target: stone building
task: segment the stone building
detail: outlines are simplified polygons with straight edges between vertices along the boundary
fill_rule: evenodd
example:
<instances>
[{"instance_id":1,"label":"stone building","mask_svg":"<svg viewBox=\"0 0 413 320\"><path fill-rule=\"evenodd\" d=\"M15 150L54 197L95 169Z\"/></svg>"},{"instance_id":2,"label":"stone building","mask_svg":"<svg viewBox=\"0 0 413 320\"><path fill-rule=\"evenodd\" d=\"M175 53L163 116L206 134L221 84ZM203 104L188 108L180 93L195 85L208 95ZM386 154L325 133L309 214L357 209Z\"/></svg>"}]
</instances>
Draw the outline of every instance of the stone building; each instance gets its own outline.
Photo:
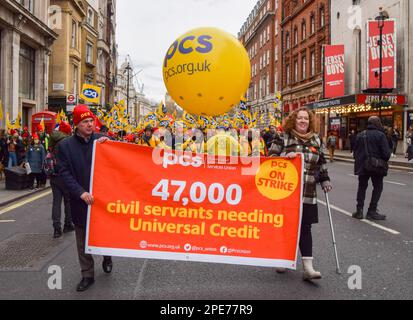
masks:
<instances>
[{"instance_id":1,"label":"stone building","mask_svg":"<svg viewBox=\"0 0 413 320\"><path fill-rule=\"evenodd\" d=\"M58 17L49 16L50 4L48 0L41 1L23 0L1 0L0 5L0 71L1 75L0 84L0 98L2 102L4 115L9 112L11 120L16 118L21 113L23 126L31 127L31 115L44 110L47 104L48 92L48 71L50 48L59 35L53 29L60 28ZM0 128L5 128L6 124L4 118L0 123Z\"/></svg>"}]
</instances>

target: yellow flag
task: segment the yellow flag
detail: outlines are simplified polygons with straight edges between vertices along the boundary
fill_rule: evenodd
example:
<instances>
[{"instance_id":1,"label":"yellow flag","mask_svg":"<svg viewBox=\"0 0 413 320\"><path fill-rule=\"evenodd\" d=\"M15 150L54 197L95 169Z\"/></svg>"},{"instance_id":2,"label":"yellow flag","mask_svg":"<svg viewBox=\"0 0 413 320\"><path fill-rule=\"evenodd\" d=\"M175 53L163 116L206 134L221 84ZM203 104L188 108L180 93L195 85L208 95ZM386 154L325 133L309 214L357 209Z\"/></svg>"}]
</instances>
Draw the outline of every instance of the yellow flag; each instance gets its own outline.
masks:
<instances>
[{"instance_id":1,"label":"yellow flag","mask_svg":"<svg viewBox=\"0 0 413 320\"><path fill-rule=\"evenodd\" d=\"M4 115L3 112L3 107L1 99L0 102L0 120L3 120Z\"/></svg>"},{"instance_id":2,"label":"yellow flag","mask_svg":"<svg viewBox=\"0 0 413 320\"><path fill-rule=\"evenodd\" d=\"M9 133L13 128L13 127L10 121L9 114L7 111L6 116L6 128Z\"/></svg>"}]
</instances>

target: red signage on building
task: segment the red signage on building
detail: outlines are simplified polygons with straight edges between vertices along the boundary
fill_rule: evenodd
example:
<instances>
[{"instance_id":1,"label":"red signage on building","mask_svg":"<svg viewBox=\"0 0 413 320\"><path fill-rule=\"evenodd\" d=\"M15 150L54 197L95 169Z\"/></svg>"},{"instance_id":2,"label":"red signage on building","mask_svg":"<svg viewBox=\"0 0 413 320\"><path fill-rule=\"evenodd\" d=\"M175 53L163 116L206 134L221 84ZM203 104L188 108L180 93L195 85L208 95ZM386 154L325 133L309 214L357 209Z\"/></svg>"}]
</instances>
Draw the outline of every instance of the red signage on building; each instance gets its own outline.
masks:
<instances>
[{"instance_id":1,"label":"red signage on building","mask_svg":"<svg viewBox=\"0 0 413 320\"><path fill-rule=\"evenodd\" d=\"M386 20L384 23L382 38L382 88L386 88L391 89L396 88L397 49L396 24L395 20ZM369 88L380 88L380 30L378 21L369 21L367 25L368 32L367 36L368 42L367 46L368 50L368 80Z\"/></svg>"},{"instance_id":2,"label":"red signage on building","mask_svg":"<svg viewBox=\"0 0 413 320\"><path fill-rule=\"evenodd\" d=\"M407 104L407 101L406 96L402 95L382 95L380 98L380 95L375 95L359 94L361 95L357 95L357 104L371 104L372 102L376 102L381 100L385 100L389 101L392 105L400 105L402 106Z\"/></svg>"},{"instance_id":3,"label":"red signage on building","mask_svg":"<svg viewBox=\"0 0 413 320\"><path fill-rule=\"evenodd\" d=\"M326 45L322 48L324 48L324 97L329 98L342 97L345 93L345 64L344 45Z\"/></svg>"}]
</instances>

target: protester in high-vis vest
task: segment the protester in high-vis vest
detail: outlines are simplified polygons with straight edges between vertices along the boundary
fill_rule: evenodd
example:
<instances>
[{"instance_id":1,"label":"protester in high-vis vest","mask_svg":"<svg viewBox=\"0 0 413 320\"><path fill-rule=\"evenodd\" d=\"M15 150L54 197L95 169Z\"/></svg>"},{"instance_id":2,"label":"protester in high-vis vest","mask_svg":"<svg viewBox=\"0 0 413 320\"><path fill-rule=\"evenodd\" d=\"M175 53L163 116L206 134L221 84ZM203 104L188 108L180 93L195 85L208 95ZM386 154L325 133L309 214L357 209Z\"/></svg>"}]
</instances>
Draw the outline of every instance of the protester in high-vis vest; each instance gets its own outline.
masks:
<instances>
[{"instance_id":1,"label":"protester in high-vis vest","mask_svg":"<svg viewBox=\"0 0 413 320\"><path fill-rule=\"evenodd\" d=\"M146 146L154 148L158 147L158 146L160 143L159 139L154 136L154 130L152 126L147 126L145 129L143 134L139 142L139 145Z\"/></svg>"}]
</instances>

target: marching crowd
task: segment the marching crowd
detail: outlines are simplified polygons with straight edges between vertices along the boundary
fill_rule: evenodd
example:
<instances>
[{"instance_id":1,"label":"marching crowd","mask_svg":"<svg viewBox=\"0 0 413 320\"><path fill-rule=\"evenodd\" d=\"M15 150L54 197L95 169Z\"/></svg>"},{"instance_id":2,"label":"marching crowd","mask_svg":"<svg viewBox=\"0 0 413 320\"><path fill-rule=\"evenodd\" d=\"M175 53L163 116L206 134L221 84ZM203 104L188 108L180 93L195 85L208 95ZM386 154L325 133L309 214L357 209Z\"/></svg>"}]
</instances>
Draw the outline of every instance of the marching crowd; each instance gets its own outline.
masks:
<instances>
[{"instance_id":1,"label":"marching crowd","mask_svg":"<svg viewBox=\"0 0 413 320\"><path fill-rule=\"evenodd\" d=\"M25 127L22 131L0 132L0 161L7 167L24 166L30 173L32 183L29 188L44 188L49 177L53 193L52 218L55 238L60 238L63 233L75 231L82 279L77 287L77 291L86 291L94 282L94 261L92 256L85 253L86 221L88 207L94 203L94 198L89 192L89 184L91 173L93 146L94 140L101 144L108 140L114 140L156 148L160 148L228 156L234 155L257 156L282 156L293 159L301 152L305 160L303 188L303 216L301 225L300 248L304 269L304 280L321 279L321 273L313 269L313 257L312 225L318 223L317 189L316 184L320 183L324 192L329 193L332 189L327 167L327 162L324 142L316 132L316 119L312 111L304 108L294 111L285 121L283 127L272 126L261 132L257 130L247 130L243 132L226 127L218 127L207 132L197 129L169 128L155 128L149 125L140 132L133 134L125 132L112 133L104 126L96 130L96 117L87 107L82 105L76 107L73 113L73 130L71 125L63 121L50 135L46 134L43 126L38 126L36 132L31 135ZM364 203L369 179L373 182L373 194L366 218L373 220L383 220L387 217L378 212L378 205L383 189L383 180L387 173L389 160L393 151L379 117L371 117L368 122L368 129L358 135L353 132L351 138L351 146L355 161L355 174L359 176L359 186L357 196L357 209L353 216L356 219L364 219ZM331 134L327 139L327 146L330 150L330 159L333 160L337 139ZM112 257L104 257L102 265L104 272L111 273L113 266ZM412 151L413 126L411 126L406 136L409 145L408 156L412 160ZM64 229L61 223L61 206L63 200L65 207ZM280 273L285 273L285 269L276 269Z\"/></svg>"}]
</instances>

